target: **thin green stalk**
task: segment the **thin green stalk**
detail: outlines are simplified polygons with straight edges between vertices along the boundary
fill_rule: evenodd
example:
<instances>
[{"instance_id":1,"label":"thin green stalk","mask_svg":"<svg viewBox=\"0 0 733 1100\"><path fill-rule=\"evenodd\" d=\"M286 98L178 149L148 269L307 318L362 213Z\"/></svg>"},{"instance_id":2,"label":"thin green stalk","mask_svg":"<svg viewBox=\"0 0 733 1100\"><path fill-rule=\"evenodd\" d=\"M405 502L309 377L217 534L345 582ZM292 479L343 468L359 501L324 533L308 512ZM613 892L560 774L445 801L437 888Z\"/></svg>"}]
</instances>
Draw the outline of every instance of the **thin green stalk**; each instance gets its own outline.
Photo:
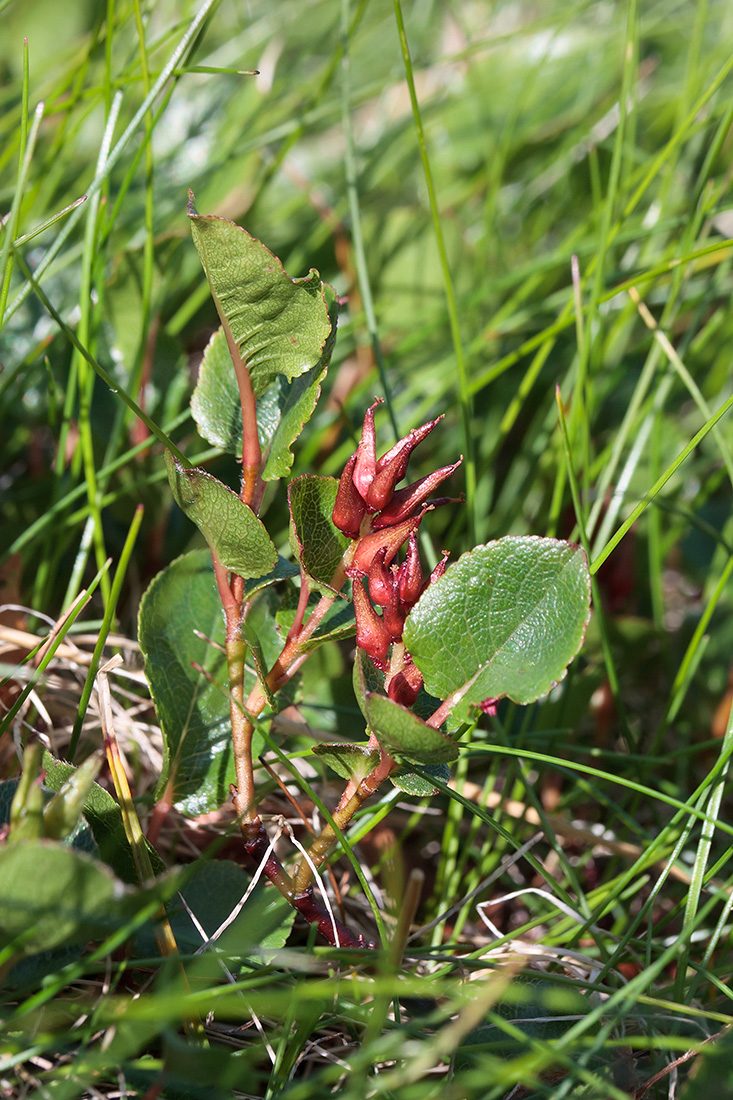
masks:
<instances>
[{"instance_id":1,"label":"thin green stalk","mask_svg":"<svg viewBox=\"0 0 733 1100\"><path fill-rule=\"evenodd\" d=\"M0 721L0 734L11 728L15 717L36 685L42 677L45 670L71 627L89 601L101 578L102 572L109 568L110 562L106 562L103 568L96 575L87 589L80 593L73 605L67 610L44 655L13 703L7 710Z\"/></svg>"},{"instance_id":2,"label":"thin green stalk","mask_svg":"<svg viewBox=\"0 0 733 1100\"><path fill-rule=\"evenodd\" d=\"M148 333L152 310L151 306L154 265L154 167L152 139L155 121L150 107L144 116L145 136L144 140L145 180L144 223L145 236L143 250L143 261L141 295L140 338L137 355L130 375L129 388L132 395L137 395L140 388L142 372L147 351ZM135 23L138 37L140 59L145 99L149 98L151 87L147 49L140 0L134 0Z\"/></svg>"},{"instance_id":3,"label":"thin green stalk","mask_svg":"<svg viewBox=\"0 0 733 1100\"><path fill-rule=\"evenodd\" d=\"M105 611L98 637L92 656L84 686L81 694L74 725L67 752L68 761L73 763L87 708L93 689L96 675L109 632L112 626L123 582L126 578L128 566L143 517L143 505L137 505L120 557L110 591L109 599L105 605Z\"/></svg>"},{"instance_id":4,"label":"thin green stalk","mask_svg":"<svg viewBox=\"0 0 733 1100\"><path fill-rule=\"evenodd\" d=\"M718 410L700 429L674 460L660 476L646 495L633 510L604 548L593 560L590 565L591 573L595 574L603 563L610 555L628 531L690 454L695 450L697 446L722 418L733 404L733 396L730 396L721 406Z\"/></svg>"},{"instance_id":5,"label":"thin green stalk","mask_svg":"<svg viewBox=\"0 0 733 1100\"><path fill-rule=\"evenodd\" d=\"M83 355L77 350L72 358L61 429L56 454L55 470L56 474L55 488L59 489L67 456L69 432L72 426L76 387L79 394L79 410L77 422L79 434L79 450L74 453L80 455L86 484L89 516L75 564L66 592L65 602L71 602L81 584L88 549L94 546L97 568L107 559L98 496L95 455L91 419L91 407L94 390L94 375ZM101 189L93 194L85 211L87 215L82 259L77 336L79 343L93 353L95 342L92 328L93 274L97 259L97 242ZM106 163L123 96L119 92L112 103L99 150L94 179L105 180ZM110 599L109 581L106 574L101 592L105 603Z\"/></svg>"},{"instance_id":6,"label":"thin green stalk","mask_svg":"<svg viewBox=\"0 0 733 1100\"><path fill-rule=\"evenodd\" d=\"M351 95L350 78L349 38L352 29L350 18L350 0L342 0L341 11L341 59L342 123L345 141L344 162L351 226L351 234L354 251L354 260L367 329L369 334L391 425L396 440L401 438L393 403L392 390L380 342L363 237L358 188L358 175L356 167L356 154L350 104Z\"/></svg>"},{"instance_id":7,"label":"thin green stalk","mask_svg":"<svg viewBox=\"0 0 733 1100\"><path fill-rule=\"evenodd\" d=\"M12 246L17 230L20 213L40 125L44 114L44 106L42 102L37 105L34 115L29 134L26 134L28 105L27 100L28 93L26 81L27 41L24 56L24 82L21 125L22 130L18 172L9 218L4 227L2 250L0 254L0 329L3 325L12 271Z\"/></svg>"},{"instance_id":8,"label":"thin green stalk","mask_svg":"<svg viewBox=\"0 0 733 1100\"><path fill-rule=\"evenodd\" d=\"M458 376L464 448L465 452L466 506L469 534L472 546L476 541L475 533L476 519L475 513L476 473L475 449L472 431L472 418L473 406L462 345L456 300L433 179L415 86L412 64L402 13L401 0L394 0L394 7L413 116L420 152L440 262Z\"/></svg>"},{"instance_id":9,"label":"thin green stalk","mask_svg":"<svg viewBox=\"0 0 733 1100\"><path fill-rule=\"evenodd\" d=\"M148 428L153 435L171 451L180 463L189 468L190 462L167 435L162 430L115 381L90 353L78 340L75 333L67 326L46 295L19 254L18 259L30 286L36 293L44 307L71 344L77 349L115 396L120 398Z\"/></svg>"},{"instance_id":10,"label":"thin green stalk","mask_svg":"<svg viewBox=\"0 0 733 1100\"><path fill-rule=\"evenodd\" d=\"M591 569L591 588L593 604L599 629L605 665L611 690L618 713L624 728L626 738L630 745L636 747L627 716L603 608L601 595L596 580ZM572 458L570 437L559 388L556 387L556 399L565 455L567 474L581 543L590 564L590 548L578 483Z\"/></svg>"},{"instance_id":11,"label":"thin green stalk","mask_svg":"<svg viewBox=\"0 0 733 1100\"><path fill-rule=\"evenodd\" d=\"M180 41L163 68L155 82L106 160L106 178L119 160L128 144L132 140L151 105L166 86L171 75L194 47L204 26L219 5L220 0L204 0ZM18 293L8 309L8 317L13 315L40 281L76 227L80 215L78 210L72 212L64 228L50 247L35 269L35 283L27 276L28 282ZM91 198L101 188L103 180L94 179L87 192L87 197Z\"/></svg>"},{"instance_id":12,"label":"thin green stalk","mask_svg":"<svg viewBox=\"0 0 733 1100\"><path fill-rule=\"evenodd\" d=\"M706 809L706 818L702 824L701 833L691 873L692 879L685 904L683 928L691 933L698 924L698 912L712 844L714 838L733 747L733 708L729 716L725 735L720 748L720 755L724 762L716 777L709 794ZM682 1002L685 998L686 973L689 956L690 941L686 938L678 963L675 980L675 999Z\"/></svg>"},{"instance_id":13,"label":"thin green stalk","mask_svg":"<svg viewBox=\"0 0 733 1100\"><path fill-rule=\"evenodd\" d=\"M85 493L86 487L83 483L76 486L53 504L31 524L23 530L9 546L0 552L0 566L14 554L20 551L53 523L60 514ZM153 446L157 440L153 435L130 448L112 462L100 468L98 475L100 483L108 478L116 471L130 464L133 459ZM219 454L218 449L209 449L201 454L192 456L191 462L195 465L202 463ZM172 432L189 418L190 410L184 410L166 428L167 433ZM166 478L165 470L161 470L139 484L140 488ZM85 510L66 517L65 522L76 526L85 514ZM102 508L118 499L118 493L111 493L101 498L100 503Z\"/></svg>"}]
</instances>

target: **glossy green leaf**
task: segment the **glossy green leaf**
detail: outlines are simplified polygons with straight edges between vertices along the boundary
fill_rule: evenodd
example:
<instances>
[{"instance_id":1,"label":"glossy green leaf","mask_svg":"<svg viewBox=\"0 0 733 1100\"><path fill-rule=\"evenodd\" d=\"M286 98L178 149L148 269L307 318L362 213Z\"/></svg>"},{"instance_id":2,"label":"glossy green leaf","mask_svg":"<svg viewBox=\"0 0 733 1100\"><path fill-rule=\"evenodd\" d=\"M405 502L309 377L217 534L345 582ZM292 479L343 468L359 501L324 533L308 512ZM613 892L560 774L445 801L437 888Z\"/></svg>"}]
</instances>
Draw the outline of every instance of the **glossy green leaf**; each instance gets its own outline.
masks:
<instances>
[{"instance_id":1,"label":"glossy green leaf","mask_svg":"<svg viewBox=\"0 0 733 1100\"><path fill-rule=\"evenodd\" d=\"M259 578L273 570L277 562L277 552L263 524L249 507L230 489L204 470L197 468L186 468L176 461L171 452L166 451L165 456L168 477L175 500L187 516L197 525L224 567L246 578Z\"/></svg>"},{"instance_id":2,"label":"glossy green leaf","mask_svg":"<svg viewBox=\"0 0 733 1100\"><path fill-rule=\"evenodd\" d=\"M235 781L232 757L226 659L223 652L224 622L210 558L206 549L181 556L155 578L142 599L139 615L139 642L145 658L145 669L164 738L164 760L156 797L161 797L170 781L174 803L180 811L192 817L215 809L229 798L229 784ZM245 669L245 695L256 681L251 669ZM256 736L255 754L262 749L262 740ZM204 668L209 676L204 676L193 664Z\"/></svg>"},{"instance_id":3,"label":"glossy green leaf","mask_svg":"<svg viewBox=\"0 0 733 1100\"><path fill-rule=\"evenodd\" d=\"M410 795L417 797L429 797L439 793L440 789L433 784L430 779L406 768L402 768L391 773L389 777L390 782L398 789ZM424 765L422 770L438 779L446 785L450 778L449 768L444 763L434 765Z\"/></svg>"},{"instance_id":4,"label":"glossy green leaf","mask_svg":"<svg viewBox=\"0 0 733 1100\"><path fill-rule=\"evenodd\" d=\"M365 696L366 715L369 727L385 750L397 759L422 764L432 764L449 763L459 756L459 746L445 735L429 726L410 710L393 701L386 696L369 692Z\"/></svg>"},{"instance_id":5,"label":"glossy green leaf","mask_svg":"<svg viewBox=\"0 0 733 1100\"><path fill-rule=\"evenodd\" d=\"M190 199L189 214L193 237L221 319L228 327L250 374L255 396L259 398L279 374L290 380L304 374L318 364L331 331L324 288L317 271L312 270L304 278L292 279L284 270L280 261L260 242L234 223L220 217L199 215Z\"/></svg>"},{"instance_id":6,"label":"glossy green leaf","mask_svg":"<svg viewBox=\"0 0 733 1100\"><path fill-rule=\"evenodd\" d=\"M20 937L21 948L28 953L49 949L63 944L107 936L123 919L122 903L126 889L107 867L87 854L56 841L46 840L20 840L16 843L0 848L0 946Z\"/></svg>"},{"instance_id":7,"label":"glossy green leaf","mask_svg":"<svg viewBox=\"0 0 733 1100\"><path fill-rule=\"evenodd\" d=\"M336 528L331 519L338 483L334 478L315 475L305 475L293 480L288 487L288 498L291 518L290 531L290 542L294 553L311 582L318 588L333 591L331 582L342 560L344 552L351 541Z\"/></svg>"},{"instance_id":8,"label":"glossy green leaf","mask_svg":"<svg viewBox=\"0 0 733 1100\"><path fill-rule=\"evenodd\" d=\"M519 703L528 703L550 690L565 674L566 668L581 646L590 612L590 580L585 552L573 544L548 538L509 537L478 547L464 555L425 591L406 619L403 641L424 677L426 689L439 699L453 698L453 719L465 720L471 706L488 698L506 696Z\"/></svg>"},{"instance_id":9,"label":"glossy green leaf","mask_svg":"<svg viewBox=\"0 0 733 1100\"><path fill-rule=\"evenodd\" d=\"M323 743L313 746L313 752L322 759L340 776L358 783L374 770L380 759L380 754L378 750L368 748L366 743L361 744L339 743Z\"/></svg>"},{"instance_id":10,"label":"glossy green leaf","mask_svg":"<svg viewBox=\"0 0 733 1100\"><path fill-rule=\"evenodd\" d=\"M257 401L258 434L263 457L262 479L270 480L289 475L293 462L292 445L312 414L320 394L320 385L326 373L335 338L338 314L338 303L332 288L325 286L331 329L320 359L313 368L291 382L279 375ZM191 409L201 435L214 445L237 455L242 453L242 418L240 400L231 357L223 329L219 329L211 339L204 352L197 383L191 402Z\"/></svg>"}]
</instances>

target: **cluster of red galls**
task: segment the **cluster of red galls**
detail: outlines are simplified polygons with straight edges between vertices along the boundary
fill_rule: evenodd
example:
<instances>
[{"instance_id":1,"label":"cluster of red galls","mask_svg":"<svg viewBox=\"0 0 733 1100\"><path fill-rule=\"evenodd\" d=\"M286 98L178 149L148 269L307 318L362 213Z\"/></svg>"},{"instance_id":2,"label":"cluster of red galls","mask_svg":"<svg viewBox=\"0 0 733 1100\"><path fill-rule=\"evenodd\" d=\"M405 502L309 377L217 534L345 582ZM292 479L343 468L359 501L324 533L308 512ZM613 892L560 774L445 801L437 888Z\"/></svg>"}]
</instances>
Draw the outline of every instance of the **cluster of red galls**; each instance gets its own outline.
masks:
<instances>
[{"instance_id":1,"label":"cluster of red galls","mask_svg":"<svg viewBox=\"0 0 733 1100\"><path fill-rule=\"evenodd\" d=\"M405 707L413 705L422 684L423 677L402 645L402 633L406 616L426 588L446 571L447 552L426 580L423 576L417 545L416 533L425 512L438 505L449 502L449 498L428 501L429 496L458 466L462 460L440 469L401 489L394 488L404 478L411 451L429 435L442 417L413 430L380 458L376 458L374 411L382 400L378 398L365 414L360 445L345 467L339 483L332 520L345 535L358 540L347 575L353 580L353 597L356 621L356 642L385 674L388 696ZM405 559L399 565L395 559L406 540L408 544ZM367 579L368 596L361 580Z\"/></svg>"}]
</instances>

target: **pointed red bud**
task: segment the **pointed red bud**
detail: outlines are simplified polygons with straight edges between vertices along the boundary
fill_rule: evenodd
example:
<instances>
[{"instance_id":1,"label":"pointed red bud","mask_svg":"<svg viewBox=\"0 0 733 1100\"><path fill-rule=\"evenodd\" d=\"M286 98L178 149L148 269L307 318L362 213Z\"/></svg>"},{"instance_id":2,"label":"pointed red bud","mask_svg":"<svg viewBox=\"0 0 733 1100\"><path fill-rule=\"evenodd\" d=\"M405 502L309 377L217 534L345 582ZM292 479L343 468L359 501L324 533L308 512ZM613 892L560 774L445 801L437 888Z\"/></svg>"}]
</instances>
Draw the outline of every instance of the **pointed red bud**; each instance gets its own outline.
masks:
<instances>
[{"instance_id":1,"label":"pointed red bud","mask_svg":"<svg viewBox=\"0 0 733 1100\"><path fill-rule=\"evenodd\" d=\"M344 469L339 482L332 518L334 524L343 534L355 539L359 533L361 522L366 511L365 503L355 486L353 480L353 474L358 455L358 451L349 460Z\"/></svg>"},{"instance_id":2,"label":"pointed red bud","mask_svg":"<svg viewBox=\"0 0 733 1100\"><path fill-rule=\"evenodd\" d=\"M485 714L491 717L496 716L498 708L499 697L490 697L480 702L479 705L480 710Z\"/></svg>"},{"instance_id":3,"label":"pointed red bud","mask_svg":"<svg viewBox=\"0 0 733 1100\"><path fill-rule=\"evenodd\" d=\"M395 487L404 477L411 452L435 427L442 417L413 430L396 444L377 461L375 475L369 487L366 499L370 511L379 511L387 505L393 496Z\"/></svg>"},{"instance_id":4,"label":"pointed red bud","mask_svg":"<svg viewBox=\"0 0 733 1100\"><path fill-rule=\"evenodd\" d=\"M419 515L413 516L401 523L385 529L365 535L359 542L353 561L353 567L357 573L364 574L368 573L375 556L381 549L385 549L384 564L388 565L407 538L411 531L416 531L427 509L424 509Z\"/></svg>"},{"instance_id":5,"label":"pointed red bud","mask_svg":"<svg viewBox=\"0 0 733 1100\"><path fill-rule=\"evenodd\" d=\"M418 695L423 682L423 676L411 660L406 666L391 679L387 690L390 698L394 701L404 706L409 707L413 705Z\"/></svg>"},{"instance_id":6,"label":"pointed red bud","mask_svg":"<svg viewBox=\"0 0 733 1100\"><path fill-rule=\"evenodd\" d=\"M395 585L389 605L383 609L383 621L387 629L392 640L401 642L406 614L406 610L402 608L399 596L399 587Z\"/></svg>"},{"instance_id":7,"label":"pointed red bud","mask_svg":"<svg viewBox=\"0 0 733 1100\"><path fill-rule=\"evenodd\" d=\"M356 461L353 476L353 482L361 496L366 501L368 491L376 471L376 445L374 421L374 411L382 402L382 398L375 398L373 405L366 411L363 424L361 439L356 454Z\"/></svg>"},{"instance_id":8,"label":"pointed red bud","mask_svg":"<svg viewBox=\"0 0 733 1100\"><path fill-rule=\"evenodd\" d=\"M386 672L385 660L391 644L391 638L385 623L372 606L360 580L354 578L353 585L353 598L356 621L356 643L359 648L363 649L379 668Z\"/></svg>"},{"instance_id":9,"label":"pointed red bud","mask_svg":"<svg viewBox=\"0 0 733 1100\"><path fill-rule=\"evenodd\" d=\"M395 486L404 476L409 456L409 440L403 440L395 451L394 456L391 460L383 465L379 466L367 493L367 504L372 511L378 511L384 508L394 496Z\"/></svg>"},{"instance_id":10,"label":"pointed red bud","mask_svg":"<svg viewBox=\"0 0 733 1100\"><path fill-rule=\"evenodd\" d=\"M394 493L389 503L374 522L374 528L378 529L398 522L406 517L425 501L434 490L455 471L462 461L462 456L456 463L439 469L417 481Z\"/></svg>"},{"instance_id":11,"label":"pointed red bud","mask_svg":"<svg viewBox=\"0 0 733 1100\"><path fill-rule=\"evenodd\" d=\"M409 609L417 600L422 591L423 581L422 569L419 557L416 533L410 532L407 553L405 559L398 570L398 578L400 598L405 609Z\"/></svg>"},{"instance_id":12,"label":"pointed red bud","mask_svg":"<svg viewBox=\"0 0 733 1100\"><path fill-rule=\"evenodd\" d=\"M395 481L399 481L404 474L409 456L414 449L426 438L443 418L442 414L438 418L418 428L412 430L381 457L376 464L376 472L380 472L383 468L392 462L396 456L400 455L404 464L401 475Z\"/></svg>"},{"instance_id":13,"label":"pointed red bud","mask_svg":"<svg viewBox=\"0 0 733 1100\"><path fill-rule=\"evenodd\" d=\"M384 562L386 551L383 546L374 557L368 573L368 584L370 598L374 604L384 607L388 606L392 598L392 593L396 586L396 577Z\"/></svg>"},{"instance_id":14,"label":"pointed red bud","mask_svg":"<svg viewBox=\"0 0 733 1100\"><path fill-rule=\"evenodd\" d=\"M429 577L423 586L422 591L424 591L444 574L447 568L449 553L448 551L442 551L443 555L442 559L436 564Z\"/></svg>"}]
</instances>

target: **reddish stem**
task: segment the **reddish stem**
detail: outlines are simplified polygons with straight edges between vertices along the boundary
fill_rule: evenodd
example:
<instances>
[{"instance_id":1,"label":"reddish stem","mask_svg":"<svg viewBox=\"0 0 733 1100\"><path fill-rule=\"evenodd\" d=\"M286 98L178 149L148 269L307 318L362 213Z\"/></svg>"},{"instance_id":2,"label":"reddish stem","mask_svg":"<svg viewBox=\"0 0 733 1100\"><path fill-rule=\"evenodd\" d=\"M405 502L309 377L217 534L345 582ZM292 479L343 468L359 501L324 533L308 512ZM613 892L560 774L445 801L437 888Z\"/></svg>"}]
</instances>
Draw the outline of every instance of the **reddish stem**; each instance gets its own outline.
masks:
<instances>
[{"instance_id":1,"label":"reddish stem","mask_svg":"<svg viewBox=\"0 0 733 1100\"><path fill-rule=\"evenodd\" d=\"M241 499L257 511L261 502L264 487L259 477L262 458L257 427L256 402L249 372L230 327L217 301L217 307L234 367L239 392L242 415L242 478Z\"/></svg>"}]
</instances>

